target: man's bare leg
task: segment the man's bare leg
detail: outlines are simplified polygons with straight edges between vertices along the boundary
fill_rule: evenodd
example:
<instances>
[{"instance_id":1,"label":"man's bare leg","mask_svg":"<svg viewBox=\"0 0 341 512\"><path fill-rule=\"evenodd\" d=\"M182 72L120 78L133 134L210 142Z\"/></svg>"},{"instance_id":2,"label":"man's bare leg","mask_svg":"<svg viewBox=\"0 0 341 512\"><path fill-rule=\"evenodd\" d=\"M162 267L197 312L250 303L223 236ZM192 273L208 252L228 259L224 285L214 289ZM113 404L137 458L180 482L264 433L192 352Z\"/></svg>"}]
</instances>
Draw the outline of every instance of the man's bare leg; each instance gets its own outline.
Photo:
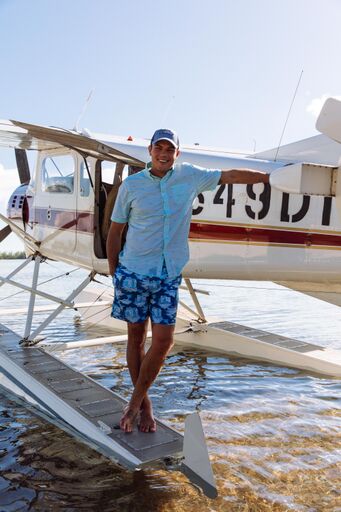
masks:
<instances>
[{"instance_id":1,"label":"man's bare leg","mask_svg":"<svg viewBox=\"0 0 341 512\"><path fill-rule=\"evenodd\" d=\"M152 344L143 359L133 393L127 408L120 422L121 429L128 433L132 431L134 422L141 408L142 402L144 402L148 390L156 378L162 367L166 357L170 350L173 344L174 325L152 324Z\"/></svg>"},{"instance_id":2,"label":"man's bare leg","mask_svg":"<svg viewBox=\"0 0 341 512\"><path fill-rule=\"evenodd\" d=\"M145 345L148 323L148 319L144 322L138 323L128 323L127 362L131 378L134 385L136 384L139 374L141 365L145 355ZM151 401L147 393L146 394L141 405L139 429L144 432L155 432L156 428L156 424L153 415L153 410Z\"/></svg>"}]
</instances>

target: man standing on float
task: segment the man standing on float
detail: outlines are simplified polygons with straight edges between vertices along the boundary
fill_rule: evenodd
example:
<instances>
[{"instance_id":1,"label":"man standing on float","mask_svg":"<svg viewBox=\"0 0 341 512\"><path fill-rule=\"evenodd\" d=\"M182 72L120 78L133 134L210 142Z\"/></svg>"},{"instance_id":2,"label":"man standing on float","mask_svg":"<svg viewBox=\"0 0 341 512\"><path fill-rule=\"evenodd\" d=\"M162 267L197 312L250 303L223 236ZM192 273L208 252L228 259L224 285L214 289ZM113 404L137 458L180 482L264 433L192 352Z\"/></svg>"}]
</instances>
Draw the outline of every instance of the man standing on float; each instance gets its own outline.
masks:
<instances>
[{"instance_id":1,"label":"man standing on float","mask_svg":"<svg viewBox=\"0 0 341 512\"><path fill-rule=\"evenodd\" d=\"M132 395L120 421L120 428L126 432L132 432L134 423L138 420L140 432L155 432L156 428L151 401L147 391L156 378L172 346L178 300L178 290L181 280L181 271L189 259L188 238L193 201L198 194L206 190L213 190L218 184L249 184L269 182L269 175L265 172L246 169L214 170L204 169L187 163L175 164L179 153L179 138L173 130L159 129L153 135L149 148L151 165L124 180L120 188L113 211L107 241L107 254L110 273L113 277L115 293L111 316L128 322L127 362L134 388ZM152 344L145 354L145 342L149 317L152 325ZM124 247L121 252L122 233L128 223L128 231Z\"/></svg>"}]
</instances>

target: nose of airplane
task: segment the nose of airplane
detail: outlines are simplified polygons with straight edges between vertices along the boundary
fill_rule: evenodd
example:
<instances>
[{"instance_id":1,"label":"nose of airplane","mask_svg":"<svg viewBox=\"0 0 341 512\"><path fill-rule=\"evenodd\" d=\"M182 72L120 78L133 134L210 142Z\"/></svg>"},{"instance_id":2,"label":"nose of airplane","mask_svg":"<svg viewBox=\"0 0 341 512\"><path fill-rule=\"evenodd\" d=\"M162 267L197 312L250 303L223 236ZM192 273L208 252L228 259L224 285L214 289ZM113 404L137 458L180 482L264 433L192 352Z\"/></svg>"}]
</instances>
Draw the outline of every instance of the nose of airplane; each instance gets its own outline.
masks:
<instances>
[{"instance_id":1,"label":"nose of airplane","mask_svg":"<svg viewBox=\"0 0 341 512\"><path fill-rule=\"evenodd\" d=\"M26 198L26 192L29 184L22 184L14 190L9 199L7 207L7 217L17 223L23 223L20 227L24 228L24 223L26 223L28 219L28 204Z\"/></svg>"}]
</instances>

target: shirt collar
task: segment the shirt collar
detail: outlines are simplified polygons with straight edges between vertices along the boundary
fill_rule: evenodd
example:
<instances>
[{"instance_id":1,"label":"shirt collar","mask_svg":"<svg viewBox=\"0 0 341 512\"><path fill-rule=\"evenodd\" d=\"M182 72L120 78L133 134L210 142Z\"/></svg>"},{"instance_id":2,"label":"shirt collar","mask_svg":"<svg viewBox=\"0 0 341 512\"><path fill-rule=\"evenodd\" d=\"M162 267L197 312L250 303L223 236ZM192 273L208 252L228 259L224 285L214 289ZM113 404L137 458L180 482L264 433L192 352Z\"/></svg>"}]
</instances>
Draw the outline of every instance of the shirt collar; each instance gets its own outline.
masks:
<instances>
[{"instance_id":1,"label":"shirt collar","mask_svg":"<svg viewBox=\"0 0 341 512\"><path fill-rule=\"evenodd\" d=\"M143 171L145 175L145 176L154 181L158 181L163 180L167 181L173 173L174 169L174 167L171 168L163 178L158 177L156 176L151 173L151 167L147 165Z\"/></svg>"}]
</instances>

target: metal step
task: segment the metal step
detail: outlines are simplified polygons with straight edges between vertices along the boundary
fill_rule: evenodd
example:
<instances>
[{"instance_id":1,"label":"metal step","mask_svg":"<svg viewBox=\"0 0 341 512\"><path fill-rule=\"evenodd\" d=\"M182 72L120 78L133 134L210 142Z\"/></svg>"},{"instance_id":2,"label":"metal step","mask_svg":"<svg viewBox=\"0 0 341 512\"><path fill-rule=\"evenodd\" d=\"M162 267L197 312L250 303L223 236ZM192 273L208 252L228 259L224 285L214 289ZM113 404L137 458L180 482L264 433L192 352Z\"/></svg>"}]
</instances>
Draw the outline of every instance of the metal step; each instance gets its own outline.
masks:
<instances>
[{"instance_id":1,"label":"metal step","mask_svg":"<svg viewBox=\"0 0 341 512\"><path fill-rule=\"evenodd\" d=\"M283 336L253 328L225 321L215 322L207 324L211 327L214 327L240 335L256 339L260 341L278 346L278 347L287 348L291 350L304 353L319 350L325 350L324 347Z\"/></svg>"},{"instance_id":2,"label":"metal step","mask_svg":"<svg viewBox=\"0 0 341 512\"><path fill-rule=\"evenodd\" d=\"M310 343L265 331L226 321L210 322L205 325L207 339L211 338L210 346L215 349L222 350L226 353L263 361L314 372L335 377L341 377L341 351L339 350ZM200 334L201 343L205 343L205 337Z\"/></svg>"},{"instance_id":3,"label":"metal step","mask_svg":"<svg viewBox=\"0 0 341 512\"><path fill-rule=\"evenodd\" d=\"M168 457L174 456L182 452L183 444L183 436L160 421L156 420L158 430L154 433L142 433L137 428L131 433L124 433L119 427L119 422L123 409L127 402L117 394L67 365L52 355L45 352L42 348L30 347L25 348L19 345L20 337L0 323L0 371L20 388L25 388L27 392L50 412L60 419L57 411L52 408L53 396L44 402L44 396L27 384L23 384L23 376L30 379L26 382L38 383L37 389L46 390L52 393L98 429L100 433L104 434L131 454L134 458L136 467ZM69 424L72 429L78 428L73 424ZM11 361L14 365L5 364ZM66 421L65 417L61 420Z\"/></svg>"}]
</instances>

